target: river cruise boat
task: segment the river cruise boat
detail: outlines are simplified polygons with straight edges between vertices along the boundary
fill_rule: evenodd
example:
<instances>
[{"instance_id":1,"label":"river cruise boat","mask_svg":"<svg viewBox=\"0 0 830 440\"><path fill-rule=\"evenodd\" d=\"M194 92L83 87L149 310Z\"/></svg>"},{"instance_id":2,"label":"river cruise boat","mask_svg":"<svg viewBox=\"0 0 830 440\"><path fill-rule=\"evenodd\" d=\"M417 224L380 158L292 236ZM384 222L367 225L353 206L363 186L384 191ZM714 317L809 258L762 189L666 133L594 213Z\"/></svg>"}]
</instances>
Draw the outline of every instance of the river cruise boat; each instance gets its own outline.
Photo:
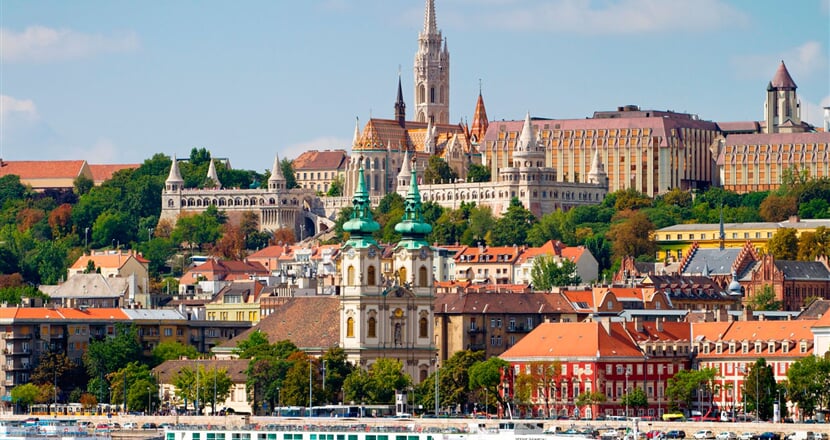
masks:
<instances>
[{"instance_id":1,"label":"river cruise boat","mask_svg":"<svg viewBox=\"0 0 830 440\"><path fill-rule=\"evenodd\" d=\"M78 425L77 421L73 420L57 419L32 419L23 421L0 421L0 439L5 440L110 440L111 436L107 433L100 433L90 432Z\"/></svg>"}]
</instances>

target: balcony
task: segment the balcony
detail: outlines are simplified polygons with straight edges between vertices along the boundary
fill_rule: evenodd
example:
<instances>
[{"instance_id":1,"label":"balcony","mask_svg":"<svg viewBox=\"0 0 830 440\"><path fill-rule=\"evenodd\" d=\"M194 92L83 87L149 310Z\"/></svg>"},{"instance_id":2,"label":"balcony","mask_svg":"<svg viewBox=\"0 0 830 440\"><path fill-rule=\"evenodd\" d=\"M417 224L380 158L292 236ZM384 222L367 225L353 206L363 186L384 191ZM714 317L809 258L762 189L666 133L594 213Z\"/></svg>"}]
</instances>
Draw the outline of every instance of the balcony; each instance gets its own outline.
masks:
<instances>
[{"instance_id":1,"label":"balcony","mask_svg":"<svg viewBox=\"0 0 830 440\"><path fill-rule=\"evenodd\" d=\"M508 326L506 331L509 333L526 333L530 332L533 328L528 328L523 325L517 325L513 326L509 325Z\"/></svg>"},{"instance_id":2,"label":"balcony","mask_svg":"<svg viewBox=\"0 0 830 440\"><path fill-rule=\"evenodd\" d=\"M486 350L486 344L470 344L469 346L469 350L474 351L481 351Z\"/></svg>"},{"instance_id":3,"label":"balcony","mask_svg":"<svg viewBox=\"0 0 830 440\"><path fill-rule=\"evenodd\" d=\"M470 327L467 329L467 333L470 334L482 334L486 333L486 330L482 327Z\"/></svg>"},{"instance_id":4,"label":"balcony","mask_svg":"<svg viewBox=\"0 0 830 440\"><path fill-rule=\"evenodd\" d=\"M31 354L31 349L29 348L20 348L14 347L16 348L8 349L8 348L3 350L3 353L8 356L29 355Z\"/></svg>"}]
</instances>

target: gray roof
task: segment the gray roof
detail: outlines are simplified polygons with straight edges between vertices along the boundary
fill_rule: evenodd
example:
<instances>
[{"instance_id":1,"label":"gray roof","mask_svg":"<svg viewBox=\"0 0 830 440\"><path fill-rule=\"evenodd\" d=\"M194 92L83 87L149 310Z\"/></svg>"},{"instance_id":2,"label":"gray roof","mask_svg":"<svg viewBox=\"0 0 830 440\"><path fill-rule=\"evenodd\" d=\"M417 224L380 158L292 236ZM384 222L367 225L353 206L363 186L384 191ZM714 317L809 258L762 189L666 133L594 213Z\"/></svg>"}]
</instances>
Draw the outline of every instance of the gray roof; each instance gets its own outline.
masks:
<instances>
[{"instance_id":1,"label":"gray roof","mask_svg":"<svg viewBox=\"0 0 830 440\"><path fill-rule=\"evenodd\" d=\"M682 273L683 275L704 274L704 270L708 271L707 275L731 275L732 269L732 265L736 260L740 254L743 248L727 248L723 249L715 248L698 248L688 262Z\"/></svg>"},{"instance_id":2,"label":"gray roof","mask_svg":"<svg viewBox=\"0 0 830 440\"><path fill-rule=\"evenodd\" d=\"M96 298L115 298L122 297L129 290L129 279L122 277L105 277L99 273L91 273L87 274L77 274L70 277L63 283L59 285L45 285L39 286L40 290L47 294L52 298L66 298L73 297Z\"/></svg>"},{"instance_id":3,"label":"gray roof","mask_svg":"<svg viewBox=\"0 0 830 440\"><path fill-rule=\"evenodd\" d=\"M735 229L743 230L752 229L771 229L784 228L807 229L814 229L821 226L830 228L830 219L799 219L798 221L792 222L788 220L779 222L758 222L736 223L724 223L724 230L727 231ZM666 232L688 232L716 230L720 227L718 223L710 224L678 224L659 229L655 232L661 233Z\"/></svg>"},{"instance_id":4,"label":"gray roof","mask_svg":"<svg viewBox=\"0 0 830 440\"><path fill-rule=\"evenodd\" d=\"M121 310L132 320L185 320L188 319L176 310L172 309L125 309L127 308Z\"/></svg>"},{"instance_id":5,"label":"gray roof","mask_svg":"<svg viewBox=\"0 0 830 440\"><path fill-rule=\"evenodd\" d=\"M810 262L800 261L775 260L774 264L784 275L786 280L811 280L830 281L830 272L821 262L813 261Z\"/></svg>"}]
</instances>

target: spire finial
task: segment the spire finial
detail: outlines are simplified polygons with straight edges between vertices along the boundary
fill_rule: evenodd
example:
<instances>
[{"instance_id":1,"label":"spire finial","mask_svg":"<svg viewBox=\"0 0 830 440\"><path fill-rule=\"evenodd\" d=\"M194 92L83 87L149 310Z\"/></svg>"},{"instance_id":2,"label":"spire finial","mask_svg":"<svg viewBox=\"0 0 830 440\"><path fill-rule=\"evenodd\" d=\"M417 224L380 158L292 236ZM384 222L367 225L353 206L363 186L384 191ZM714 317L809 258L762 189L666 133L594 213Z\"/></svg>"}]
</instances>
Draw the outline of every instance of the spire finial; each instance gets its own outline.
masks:
<instances>
[{"instance_id":1,"label":"spire finial","mask_svg":"<svg viewBox=\"0 0 830 440\"><path fill-rule=\"evenodd\" d=\"M424 25L424 33L435 33L437 30L435 8L434 4L434 0L426 0L425 18Z\"/></svg>"},{"instance_id":2,"label":"spire finial","mask_svg":"<svg viewBox=\"0 0 830 440\"><path fill-rule=\"evenodd\" d=\"M481 97L482 93L482 80L483 79L479 78L479 94Z\"/></svg>"}]
</instances>

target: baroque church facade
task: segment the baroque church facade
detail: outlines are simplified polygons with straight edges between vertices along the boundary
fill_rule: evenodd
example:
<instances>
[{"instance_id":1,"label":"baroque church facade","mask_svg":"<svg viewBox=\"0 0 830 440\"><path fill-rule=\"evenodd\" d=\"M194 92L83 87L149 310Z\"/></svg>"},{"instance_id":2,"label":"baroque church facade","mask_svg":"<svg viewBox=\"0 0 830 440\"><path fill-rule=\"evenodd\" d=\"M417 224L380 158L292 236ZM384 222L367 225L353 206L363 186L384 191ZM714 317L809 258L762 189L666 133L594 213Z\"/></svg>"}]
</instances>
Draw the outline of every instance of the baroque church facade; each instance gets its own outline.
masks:
<instances>
[{"instance_id":1,"label":"baroque church facade","mask_svg":"<svg viewBox=\"0 0 830 440\"><path fill-rule=\"evenodd\" d=\"M433 227L423 221L421 204L416 175L412 174L410 185L405 200L405 213L402 220L394 229L403 237L392 249L392 264L385 268L381 262L382 249L371 235L381 227L372 217L368 188L364 179L364 170L359 167L357 184L352 203L354 210L351 217L343 226L344 231L349 232L349 240L342 246L341 267L342 273L340 327L340 345L345 351L350 361L367 369L378 358L396 359L402 363L404 372L410 375L416 383L423 381L435 366L437 352L433 334L433 250L425 240Z\"/></svg>"}]
</instances>

